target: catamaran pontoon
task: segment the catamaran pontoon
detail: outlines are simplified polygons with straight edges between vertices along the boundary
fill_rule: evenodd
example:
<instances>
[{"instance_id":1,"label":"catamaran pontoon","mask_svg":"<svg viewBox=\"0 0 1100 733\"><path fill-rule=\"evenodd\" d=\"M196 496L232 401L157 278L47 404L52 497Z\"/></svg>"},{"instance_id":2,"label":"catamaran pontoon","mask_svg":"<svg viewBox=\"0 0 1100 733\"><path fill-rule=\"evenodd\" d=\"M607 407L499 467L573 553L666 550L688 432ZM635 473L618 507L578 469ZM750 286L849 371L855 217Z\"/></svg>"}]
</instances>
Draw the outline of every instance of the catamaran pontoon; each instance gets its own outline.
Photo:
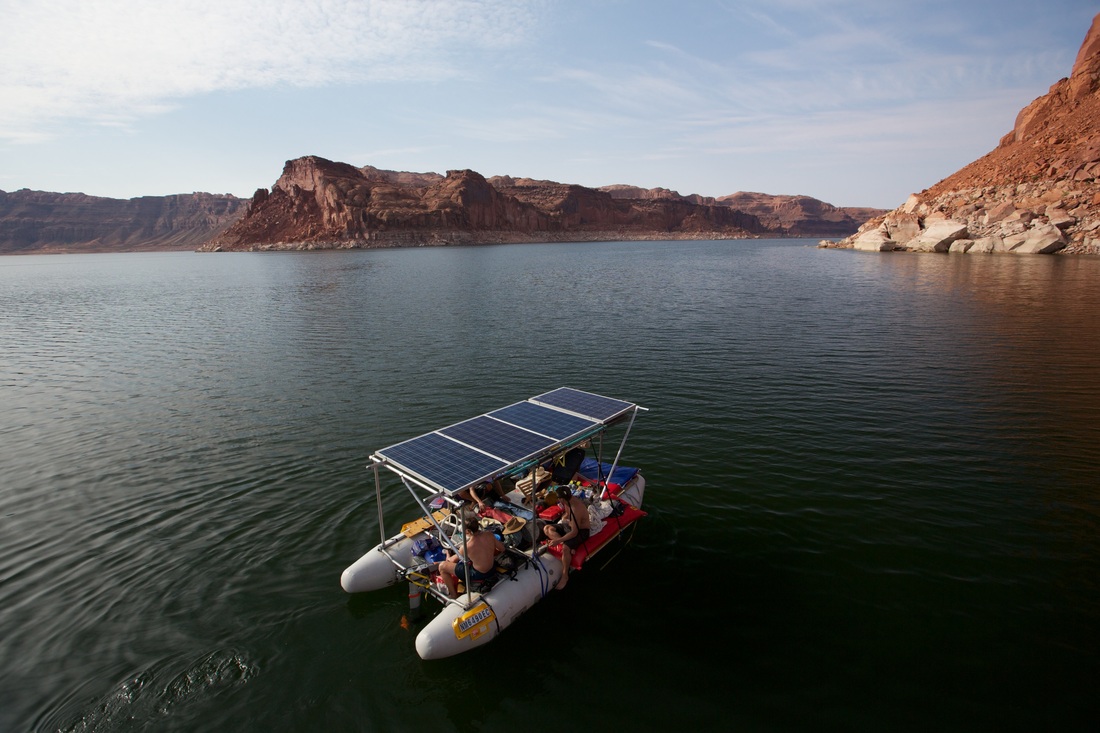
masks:
<instances>
[{"instance_id":1,"label":"catamaran pontoon","mask_svg":"<svg viewBox=\"0 0 1100 733\"><path fill-rule=\"evenodd\" d=\"M443 610L422 629L415 642L422 659L448 657L487 643L558 584L562 574L561 546L548 547L541 534L542 525L555 520L562 509L554 500L559 487L565 485L589 507L590 536L573 551L569 567L575 570L615 540L627 541L624 532L646 513L641 510L645 482L639 470L617 465L636 416L644 408L632 403L564 387L376 451L368 467L373 471L381 542L342 572L341 585L349 594L379 589L406 580L409 584L411 610L418 611L424 594L443 603ZM454 599L436 572L446 547L457 553L465 549L467 537L462 528L477 508L466 499L480 487L490 499L474 518L482 528L494 532L505 547L487 580L476 580L468 570ZM381 467L396 473L423 513L421 517L404 525L400 533L386 537L381 494ZM603 432L612 425L627 426L611 463L602 462ZM581 458L586 447L597 456Z\"/></svg>"}]
</instances>

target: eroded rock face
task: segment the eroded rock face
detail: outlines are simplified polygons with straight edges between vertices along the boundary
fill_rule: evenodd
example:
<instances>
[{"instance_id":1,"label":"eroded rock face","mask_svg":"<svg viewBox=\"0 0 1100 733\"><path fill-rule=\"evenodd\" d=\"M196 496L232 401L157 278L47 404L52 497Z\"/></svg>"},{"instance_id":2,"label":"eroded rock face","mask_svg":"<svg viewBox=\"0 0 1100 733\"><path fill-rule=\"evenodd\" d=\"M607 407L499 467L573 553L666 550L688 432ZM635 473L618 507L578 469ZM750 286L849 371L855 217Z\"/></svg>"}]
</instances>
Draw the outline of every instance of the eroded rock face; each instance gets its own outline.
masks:
<instances>
[{"instance_id":1,"label":"eroded rock face","mask_svg":"<svg viewBox=\"0 0 1100 733\"><path fill-rule=\"evenodd\" d=\"M489 180L472 170L449 171L444 177L437 174L396 173L369 167L359 168L313 156L289 161L270 192L259 190L251 201L246 215L227 231L204 245L203 250L260 249L289 249L513 241L549 241L569 239L740 237L776 234L754 216L726 206L701 204L673 196L632 199L615 198L609 192L555 182L499 177Z\"/></svg>"},{"instance_id":2,"label":"eroded rock face","mask_svg":"<svg viewBox=\"0 0 1100 733\"><path fill-rule=\"evenodd\" d=\"M190 250L223 231L243 214L246 202L233 196L202 193L120 199L89 196L81 193L51 193L24 189L9 193L0 191L0 253L59 252L112 252L173 249Z\"/></svg>"},{"instance_id":3,"label":"eroded rock face","mask_svg":"<svg viewBox=\"0 0 1100 733\"><path fill-rule=\"evenodd\" d=\"M866 221L854 235L834 246L856 246L859 241L870 241L869 231L881 231L887 249L924 249L946 220L965 226L966 232L947 244L932 245L935 251L965 252L971 254L992 252L1033 253L1079 253L1100 254L1100 14L1094 18L1069 77L1054 84L1049 92L1020 111L1012 131L1005 135L996 149L928 189L912 196L900 209ZM920 231L914 237L910 225L901 226L904 217L913 217ZM974 241L971 246L952 246L963 238Z\"/></svg>"},{"instance_id":4,"label":"eroded rock face","mask_svg":"<svg viewBox=\"0 0 1100 733\"><path fill-rule=\"evenodd\" d=\"M615 198L652 199L679 199L699 204L724 206L756 216L766 228L790 237L844 237L856 230L860 223L871 217L883 214L884 210L862 207L838 207L808 196L775 195L749 192L740 192L716 198L694 195L684 196L664 188L646 189L624 185L600 187Z\"/></svg>"}]
</instances>

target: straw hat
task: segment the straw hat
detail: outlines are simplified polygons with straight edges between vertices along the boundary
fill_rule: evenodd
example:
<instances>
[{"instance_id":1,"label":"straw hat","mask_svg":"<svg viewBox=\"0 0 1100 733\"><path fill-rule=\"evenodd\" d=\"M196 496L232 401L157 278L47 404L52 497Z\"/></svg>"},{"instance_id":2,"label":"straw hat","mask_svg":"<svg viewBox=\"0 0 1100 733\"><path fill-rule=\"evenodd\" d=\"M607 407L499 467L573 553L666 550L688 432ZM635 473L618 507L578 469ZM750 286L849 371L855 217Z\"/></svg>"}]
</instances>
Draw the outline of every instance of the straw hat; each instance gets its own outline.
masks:
<instances>
[{"instance_id":1,"label":"straw hat","mask_svg":"<svg viewBox=\"0 0 1100 733\"><path fill-rule=\"evenodd\" d=\"M526 520L520 517L512 516L503 527L503 534L508 535L513 534L522 530L526 524Z\"/></svg>"}]
</instances>

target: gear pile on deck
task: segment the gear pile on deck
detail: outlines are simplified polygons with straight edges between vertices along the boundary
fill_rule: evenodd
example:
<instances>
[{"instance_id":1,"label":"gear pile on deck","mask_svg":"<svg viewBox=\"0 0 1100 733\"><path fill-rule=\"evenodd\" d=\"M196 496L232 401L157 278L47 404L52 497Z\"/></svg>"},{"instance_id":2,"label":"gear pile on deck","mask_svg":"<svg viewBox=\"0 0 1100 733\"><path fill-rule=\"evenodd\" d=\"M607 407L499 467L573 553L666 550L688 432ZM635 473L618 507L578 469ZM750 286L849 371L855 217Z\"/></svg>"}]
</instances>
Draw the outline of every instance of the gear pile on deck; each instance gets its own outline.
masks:
<instances>
[{"instance_id":1,"label":"gear pile on deck","mask_svg":"<svg viewBox=\"0 0 1100 733\"><path fill-rule=\"evenodd\" d=\"M488 642L562 582L562 544L547 542L553 531L544 529L569 508L568 496L578 498L586 511L589 536L572 551L568 567L580 571L598 552L628 539L627 533L645 513L641 510L645 481L639 470L618 464L640 405L564 387L379 450L371 457L381 541L343 572L340 585L349 593L372 591L407 580L411 610L419 613L423 596L442 603L442 610L417 634L416 649L424 660L451 656ZM453 598L438 569L448 552L464 556L469 534L464 529L470 521L494 535L503 551L496 556L493 570L480 574L464 563ZM384 467L398 476L421 510L421 516L404 524L399 533L387 537L383 510L381 472ZM604 455L604 431L613 426L626 426L613 457Z\"/></svg>"}]
</instances>

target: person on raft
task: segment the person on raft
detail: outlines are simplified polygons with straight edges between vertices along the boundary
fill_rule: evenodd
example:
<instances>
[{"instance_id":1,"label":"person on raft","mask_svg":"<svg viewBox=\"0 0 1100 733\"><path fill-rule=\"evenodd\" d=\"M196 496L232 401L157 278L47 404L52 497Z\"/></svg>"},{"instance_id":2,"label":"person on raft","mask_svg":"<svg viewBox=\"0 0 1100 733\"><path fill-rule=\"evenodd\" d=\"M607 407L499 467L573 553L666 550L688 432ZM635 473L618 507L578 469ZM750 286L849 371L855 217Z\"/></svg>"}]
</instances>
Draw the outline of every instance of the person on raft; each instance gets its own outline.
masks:
<instances>
[{"instance_id":1,"label":"person on raft","mask_svg":"<svg viewBox=\"0 0 1100 733\"><path fill-rule=\"evenodd\" d=\"M479 513L485 515L490 508L491 510L491 504L481 497L476 489L472 486L458 492L457 496L465 501L476 503ZM501 484L500 479L493 480L484 482L479 488L484 495L491 501L495 501L493 494L502 499L505 499L505 492Z\"/></svg>"},{"instance_id":2,"label":"person on raft","mask_svg":"<svg viewBox=\"0 0 1100 733\"><path fill-rule=\"evenodd\" d=\"M439 563L439 572L448 589L450 598L457 598L457 580L466 580L466 561L470 563L470 581L484 580L491 577L495 569L495 557L505 550L504 545L490 532L482 532L477 517L468 520L465 526L465 548L466 560L448 550L446 559Z\"/></svg>"},{"instance_id":3,"label":"person on raft","mask_svg":"<svg viewBox=\"0 0 1100 733\"><path fill-rule=\"evenodd\" d=\"M583 501L572 494L571 489L567 486L560 486L556 489L558 496L558 502L564 509L558 524L547 525L544 529L544 533L549 540L548 546L563 545L562 554L562 576L555 587L561 590L567 583L572 552L590 536L590 520L587 508Z\"/></svg>"}]
</instances>

